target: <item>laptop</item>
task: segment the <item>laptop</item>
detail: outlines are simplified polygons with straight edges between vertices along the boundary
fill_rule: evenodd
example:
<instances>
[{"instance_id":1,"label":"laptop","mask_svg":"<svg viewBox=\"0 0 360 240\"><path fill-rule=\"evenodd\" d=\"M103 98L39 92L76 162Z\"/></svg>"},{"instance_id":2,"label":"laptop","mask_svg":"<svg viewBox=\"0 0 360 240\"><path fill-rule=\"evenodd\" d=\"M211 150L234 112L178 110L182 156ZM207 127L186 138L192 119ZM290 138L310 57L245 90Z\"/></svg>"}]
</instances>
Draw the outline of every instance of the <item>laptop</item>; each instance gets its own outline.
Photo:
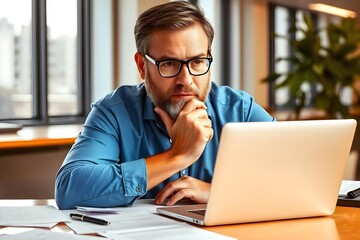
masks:
<instances>
[{"instance_id":1,"label":"laptop","mask_svg":"<svg viewBox=\"0 0 360 240\"><path fill-rule=\"evenodd\" d=\"M219 147L212 182L209 199L207 204L186 205L157 208L157 213L201 225L208 226L277 220L332 215L335 209L339 191L353 139L357 122L352 119L342 119L340 120L320 120L238 123L228 123L222 129Z\"/></svg>"}]
</instances>

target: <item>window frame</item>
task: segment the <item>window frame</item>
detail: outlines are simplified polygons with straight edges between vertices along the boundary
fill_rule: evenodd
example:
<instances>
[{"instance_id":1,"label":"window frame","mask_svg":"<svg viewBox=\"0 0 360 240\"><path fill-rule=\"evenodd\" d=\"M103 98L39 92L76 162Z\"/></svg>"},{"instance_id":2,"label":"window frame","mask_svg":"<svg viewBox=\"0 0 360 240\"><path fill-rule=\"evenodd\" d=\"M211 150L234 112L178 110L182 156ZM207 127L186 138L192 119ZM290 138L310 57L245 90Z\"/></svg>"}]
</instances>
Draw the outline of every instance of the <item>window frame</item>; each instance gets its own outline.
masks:
<instances>
[{"instance_id":1,"label":"window frame","mask_svg":"<svg viewBox=\"0 0 360 240\"><path fill-rule=\"evenodd\" d=\"M77 97L79 113L75 115L50 116L48 113L48 100L47 53L47 35L46 12L46 0L32 0L31 21L32 38L31 47L31 64L32 96L33 100L32 105L33 110L31 118L22 118L0 119L0 122L5 122L16 123L24 125L40 125L63 124L69 124L82 123L90 111L91 95L91 1L83 0L77 0L77 50L77 73L78 95Z\"/></svg>"},{"instance_id":2,"label":"window frame","mask_svg":"<svg viewBox=\"0 0 360 240\"><path fill-rule=\"evenodd\" d=\"M283 7L289 11L290 24L291 24L290 28L294 28L296 24L296 15L297 11L302 11L310 14L313 21L316 26L318 25L317 17L316 13L312 12L307 9L297 8L280 4L273 3L269 3L269 36L271 36L269 39L269 72L271 73L275 72L276 61L275 56L275 39L274 35L275 31L275 11L276 7ZM276 98L276 91L274 82L269 82L269 107L274 110L291 110L293 106L289 104L281 105L277 105L275 100ZM316 85L311 85L309 94L313 94L316 90ZM313 108L313 104L314 103L310 102L305 105L305 108ZM290 46L289 48L290 57L294 54ZM291 34L291 40L295 38L295 34ZM293 67L290 64L289 68Z\"/></svg>"}]
</instances>

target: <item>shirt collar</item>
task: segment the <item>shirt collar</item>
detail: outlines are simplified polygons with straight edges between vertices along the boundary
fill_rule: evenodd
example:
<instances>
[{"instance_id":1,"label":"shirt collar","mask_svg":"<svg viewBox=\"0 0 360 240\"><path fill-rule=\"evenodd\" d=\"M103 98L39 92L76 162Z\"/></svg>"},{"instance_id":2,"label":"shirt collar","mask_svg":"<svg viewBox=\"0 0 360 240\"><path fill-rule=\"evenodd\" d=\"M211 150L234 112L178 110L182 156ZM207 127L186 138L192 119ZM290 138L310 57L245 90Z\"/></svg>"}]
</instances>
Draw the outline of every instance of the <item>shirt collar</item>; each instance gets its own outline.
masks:
<instances>
[{"instance_id":1,"label":"shirt collar","mask_svg":"<svg viewBox=\"0 0 360 240\"><path fill-rule=\"evenodd\" d=\"M144 120L156 120L159 118L154 110L155 107L150 98L146 95L145 98L144 106L143 115ZM146 92L144 93L146 94Z\"/></svg>"}]
</instances>

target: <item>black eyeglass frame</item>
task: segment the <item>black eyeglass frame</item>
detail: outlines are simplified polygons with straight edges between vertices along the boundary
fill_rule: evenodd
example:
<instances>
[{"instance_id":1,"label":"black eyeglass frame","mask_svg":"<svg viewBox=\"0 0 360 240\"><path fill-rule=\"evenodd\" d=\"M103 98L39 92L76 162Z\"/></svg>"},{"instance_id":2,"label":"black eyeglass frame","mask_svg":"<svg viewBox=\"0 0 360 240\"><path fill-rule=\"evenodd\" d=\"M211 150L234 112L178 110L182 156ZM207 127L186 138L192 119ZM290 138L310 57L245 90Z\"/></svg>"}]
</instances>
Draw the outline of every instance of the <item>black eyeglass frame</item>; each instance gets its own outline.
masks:
<instances>
[{"instance_id":1,"label":"black eyeglass frame","mask_svg":"<svg viewBox=\"0 0 360 240\"><path fill-rule=\"evenodd\" d=\"M185 60L172 59L156 60L151 57L147 54L144 54L145 58L152 63L157 66L158 72L161 77L167 78L171 78L176 76L180 73L183 66L184 65L186 66L190 75L195 76L201 76L206 74L209 72L213 59L211 55L209 56L211 57L198 57L194 58L184 61ZM169 76L164 76L160 71L160 65L162 62L166 62L167 61L175 61L180 63L181 64L177 73L173 75ZM206 72L199 74L193 74L190 69L189 66L189 62L196 60L208 60L209 62L208 68Z\"/></svg>"}]
</instances>

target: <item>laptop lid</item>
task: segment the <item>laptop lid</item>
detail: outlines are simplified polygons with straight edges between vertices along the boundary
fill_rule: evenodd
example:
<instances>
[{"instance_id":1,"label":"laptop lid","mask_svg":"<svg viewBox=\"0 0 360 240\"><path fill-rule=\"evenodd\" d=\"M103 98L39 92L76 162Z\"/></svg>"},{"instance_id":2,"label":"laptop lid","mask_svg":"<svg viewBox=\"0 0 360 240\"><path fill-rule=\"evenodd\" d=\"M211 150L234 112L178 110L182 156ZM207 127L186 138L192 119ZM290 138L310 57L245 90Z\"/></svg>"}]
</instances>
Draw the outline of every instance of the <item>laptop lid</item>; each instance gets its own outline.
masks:
<instances>
[{"instance_id":1,"label":"laptop lid","mask_svg":"<svg viewBox=\"0 0 360 240\"><path fill-rule=\"evenodd\" d=\"M271 122L241 123L229 123L224 126L221 136L210 194L205 215L203 219L190 209L193 206L175 207L169 207L157 208L159 213L182 219L191 222L209 226L216 225L263 221L331 215L335 209L341 182L351 147L356 126L356 121L352 119L344 119L340 120L322 120ZM195 210L200 210L197 205Z\"/></svg>"}]
</instances>

